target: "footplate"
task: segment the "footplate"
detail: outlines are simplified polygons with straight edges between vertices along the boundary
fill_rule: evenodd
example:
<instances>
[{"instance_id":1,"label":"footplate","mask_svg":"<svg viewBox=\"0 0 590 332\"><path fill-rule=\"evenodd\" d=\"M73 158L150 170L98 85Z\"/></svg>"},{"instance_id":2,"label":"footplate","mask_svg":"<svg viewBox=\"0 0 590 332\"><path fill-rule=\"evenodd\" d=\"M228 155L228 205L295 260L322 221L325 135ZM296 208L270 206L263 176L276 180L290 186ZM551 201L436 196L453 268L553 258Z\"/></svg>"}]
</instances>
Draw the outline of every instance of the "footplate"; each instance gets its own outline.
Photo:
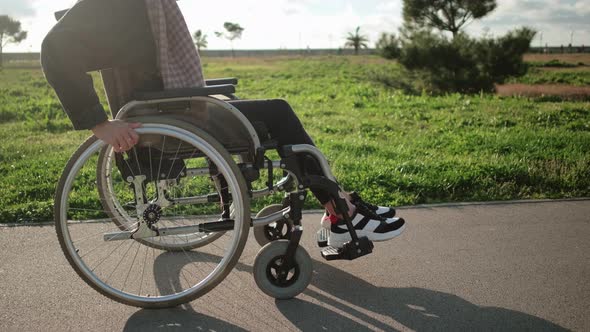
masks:
<instances>
[{"instance_id":1,"label":"footplate","mask_svg":"<svg viewBox=\"0 0 590 332\"><path fill-rule=\"evenodd\" d=\"M322 227L316 234L316 237L318 245L320 248L324 248L328 246L328 241L329 233L330 233L328 229Z\"/></svg>"},{"instance_id":2,"label":"footplate","mask_svg":"<svg viewBox=\"0 0 590 332\"><path fill-rule=\"evenodd\" d=\"M329 261L334 260L353 260L360 257L367 255L371 253L374 247L373 243L366 237L360 237L356 243L352 242L348 242L341 248L327 247L322 250L321 254L323 258Z\"/></svg>"}]
</instances>

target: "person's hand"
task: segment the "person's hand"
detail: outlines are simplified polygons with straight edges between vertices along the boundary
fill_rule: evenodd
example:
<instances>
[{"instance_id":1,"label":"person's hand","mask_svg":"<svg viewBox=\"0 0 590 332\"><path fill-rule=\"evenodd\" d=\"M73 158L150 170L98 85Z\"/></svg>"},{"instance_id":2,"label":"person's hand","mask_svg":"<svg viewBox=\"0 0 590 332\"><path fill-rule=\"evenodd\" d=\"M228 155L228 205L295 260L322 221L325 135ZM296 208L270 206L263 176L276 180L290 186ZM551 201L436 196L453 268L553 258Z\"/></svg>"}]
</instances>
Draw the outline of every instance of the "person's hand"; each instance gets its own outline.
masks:
<instances>
[{"instance_id":1,"label":"person's hand","mask_svg":"<svg viewBox=\"0 0 590 332\"><path fill-rule=\"evenodd\" d=\"M92 130L95 136L113 147L115 152L124 152L129 150L139 142L139 135L133 130L142 127L141 123L129 123L119 120L109 120L111 121L106 121L94 127Z\"/></svg>"}]
</instances>

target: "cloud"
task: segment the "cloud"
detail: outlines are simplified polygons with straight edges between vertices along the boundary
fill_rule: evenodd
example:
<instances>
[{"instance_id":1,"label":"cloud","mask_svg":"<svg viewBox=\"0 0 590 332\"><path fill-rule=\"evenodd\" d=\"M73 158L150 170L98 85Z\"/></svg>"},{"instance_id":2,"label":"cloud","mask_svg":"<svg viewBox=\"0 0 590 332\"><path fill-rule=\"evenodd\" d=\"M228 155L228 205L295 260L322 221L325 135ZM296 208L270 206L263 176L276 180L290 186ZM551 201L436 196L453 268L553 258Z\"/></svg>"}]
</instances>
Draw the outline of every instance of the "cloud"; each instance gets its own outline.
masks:
<instances>
[{"instance_id":1,"label":"cloud","mask_svg":"<svg viewBox=\"0 0 590 332\"><path fill-rule=\"evenodd\" d=\"M498 36L521 26L533 27L538 33L532 44L536 46L551 45L566 45L570 43L577 44L588 44L590 40L590 19L590 2L586 1L566 0L498 0L498 8L488 16L479 21L474 22L467 28L470 33L477 35L488 28L493 35Z\"/></svg>"},{"instance_id":2,"label":"cloud","mask_svg":"<svg viewBox=\"0 0 590 332\"><path fill-rule=\"evenodd\" d=\"M308 45L312 48L339 47L344 44L347 33L353 31L357 26L361 26L361 34L367 35L373 45L381 32L395 32L402 23L402 0L218 0L206 2L193 0L183 0L179 2L191 31L202 30L209 35L209 49L230 49L230 43L226 40L214 37L214 31L222 31L224 21L236 22L246 29L243 38L235 43L236 48L253 49L304 48ZM498 8L486 18L474 22L468 26L468 31L474 35L480 35L487 26L493 35L499 36L509 30L525 25L530 26L543 33L542 43L553 45L568 44L572 38L574 44L590 44L590 0L498 0ZM53 12L71 6L76 0L0 0L0 15L9 14L23 23L23 29L29 31L29 37L26 42L19 45L11 45L9 51L30 50L38 50L40 44L47 31L54 25ZM535 46L541 42L539 33Z\"/></svg>"},{"instance_id":3,"label":"cloud","mask_svg":"<svg viewBox=\"0 0 590 332\"><path fill-rule=\"evenodd\" d=\"M34 0L20 0L16 1L12 0L0 0L0 15L7 15L16 18L30 17L35 15L35 9L33 5Z\"/></svg>"},{"instance_id":4,"label":"cloud","mask_svg":"<svg viewBox=\"0 0 590 332\"><path fill-rule=\"evenodd\" d=\"M490 25L518 24L523 25L554 24L585 25L590 25L590 2L586 1L540 0L500 0L496 11L482 21Z\"/></svg>"}]
</instances>

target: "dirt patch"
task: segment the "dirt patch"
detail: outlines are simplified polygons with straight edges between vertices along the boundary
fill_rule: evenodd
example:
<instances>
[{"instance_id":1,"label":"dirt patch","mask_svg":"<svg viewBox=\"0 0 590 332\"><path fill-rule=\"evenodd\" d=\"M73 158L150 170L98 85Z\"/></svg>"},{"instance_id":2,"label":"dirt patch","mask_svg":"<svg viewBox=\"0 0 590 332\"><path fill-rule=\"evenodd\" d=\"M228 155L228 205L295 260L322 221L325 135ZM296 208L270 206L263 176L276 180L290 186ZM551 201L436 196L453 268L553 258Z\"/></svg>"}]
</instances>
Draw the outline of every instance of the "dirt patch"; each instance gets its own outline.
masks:
<instances>
[{"instance_id":1,"label":"dirt patch","mask_svg":"<svg viewBox=\"0 0 590 332\"><path fill-rule=\"evenodd\" d=\"M590 100L590 87L583 87L567 85L554 85L550 84L546 85L509 84L508 84L498 85L496 87L497 94L501 96L539 97L557 97L570 100Z\"/></svg>"},{"instance_id":2,"label":"dirt patch","mask_svg":"<svg viewBox=\"0 0 590 332\"><path fill-rule=\"evenodd\" d=\"M590 53L579 53L577 54L525 54L523 59L527 62L547 62L555 59L566 63L577 64L579 63L590 64Z\"/></svg>"}]
</instances>

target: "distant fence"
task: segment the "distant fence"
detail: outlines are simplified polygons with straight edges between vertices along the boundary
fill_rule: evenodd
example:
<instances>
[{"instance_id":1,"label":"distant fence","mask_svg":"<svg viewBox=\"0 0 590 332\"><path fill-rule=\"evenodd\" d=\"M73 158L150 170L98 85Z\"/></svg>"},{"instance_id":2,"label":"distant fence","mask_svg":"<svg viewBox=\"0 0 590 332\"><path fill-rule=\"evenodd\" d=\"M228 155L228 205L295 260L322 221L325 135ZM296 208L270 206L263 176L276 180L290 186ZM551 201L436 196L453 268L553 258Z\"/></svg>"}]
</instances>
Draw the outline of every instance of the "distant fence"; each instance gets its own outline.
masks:
<instances>
[{"instance_id":1,"label":"distant fence","mask_svg":"<svg viewBox=\"0 0 590 332\"><path fill-rule=\"evenodd\" d=\"M24 61L39 61L40 57L40 53L3 53L3 58L5 62Z\"/></svg>"},{"instance_id":2,"label":"distant fence","mask_svg":"<svg viewBox=\"0 0 590 332\"><path fill-rule=\"evenodd\" d=\"M262 57L285 56L311 56L334 55L350 55L354 54L354 49L322 49L284 50L278 49L280 50L236 50L233 52L230 50L202 50L200 54L204 57L232 57L235 53L235 57ZM40 53L3 53L4 64L8 64L11 66L39 66ZM360 55L369 55L376 54L376 50L372 49L363 49L358 51Z\"/></svg>"},{"instance_id":3,"label":"distant fence","mask_svg":"<svg viewBox=\"0 0 590 332\"><path fill-rule=\"evenodd\" d=\"M285 56L310 56L333 55L351 55L355 54L353 49L280 49L278 50L235 50L234 52L236 57L262 57ZM231 50L202 50L201 55L205 57L230 57L233 55ZM360 55L372 55L377 53L375 49L362 49L358 51Z\"/></svg>"},{"instance_id":4,"label":"distant fence","mask_svg":"<svg viewBox=\"0 0 590 332\"><path fill-rule=\"evenodd\" d=\"M235 57L262 57L285 56L313 56L336 55L354 55L354 49L280 49L278 50L236 50L233 52L230 50L202 50L200 54L204 57L231 57L235 55ZM14 67L34 67L39 65L40 53L3 53L4 63ZM564 53L568 54L575 53L590 53L590 46L580 45L582 46L535 47L531 47L530 53L540 53L557 54ZM375 49L362 49L358 51L360 55L373 55L378 53Z\"/></svg>"},{"instance_id":5,"label":"distant fence","mask_svg":"<svg viewBox=\"0 0 590 332\"><path fill-rule=\"evenodd\" d=\"M3 66L14 68L38 68L40 65L40 53L3 53L2 57L3 61Z\"/></svg>"},{"instance_id":6,"label":"distant fence","mask_svg":"<svg viewBox=\"0 0 590 332\"><path fill-rule=\"evenodd\" d=\"M532 47L529 51L530 53L561 54L590 53L590 47L586 45L580 45L576 46L562 46L540 47Z\"/></svg>"}]
</instances>

